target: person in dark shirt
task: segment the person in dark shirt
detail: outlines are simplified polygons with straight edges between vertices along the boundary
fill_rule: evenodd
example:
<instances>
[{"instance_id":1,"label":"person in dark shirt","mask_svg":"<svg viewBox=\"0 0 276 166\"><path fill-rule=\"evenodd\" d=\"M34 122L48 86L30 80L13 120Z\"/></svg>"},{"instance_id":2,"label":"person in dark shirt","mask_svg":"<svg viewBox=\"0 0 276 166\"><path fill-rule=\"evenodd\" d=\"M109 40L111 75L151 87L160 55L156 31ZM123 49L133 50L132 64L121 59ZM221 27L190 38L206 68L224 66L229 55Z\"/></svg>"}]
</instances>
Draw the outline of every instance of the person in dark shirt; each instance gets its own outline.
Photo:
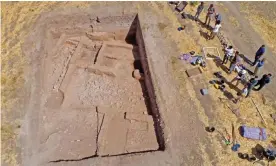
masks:
<instances>
[{"instance_id":1,"label":"person in dark shirt","mask_svg":"<svg viewBox=\"0 0 276 166\"><path fill-rule=\"evenodd\" d=\"M247 87L248 91L245 97L247 98L250 94L250 93L253 88L258 82L256 79L258 78L258 76L254 76L256 77L251 78L247 84Z\"/></svg>"},{"instance_id":2,"label":"person in dark shirt","mask_svg":"<svg viewBox=\"0 0 276 166\"><path fill-rule=\"evenodd\" d=\"M198 6L197 11L194 17L196 22L197 20L198 22L198 18L202 11L203 11L204 7L204 2L200 2L202 3Z\"/></svg>"},{"instance_id":3,"label":"person in dark shirt","mask_svg":"<svg viewBox=\"0 0 276 166\"><path fill-rule=\"evenodd\" d=\"M262 45L257 51L255 55L255 60L252 65L253 66L257 65L256 64L264 53L265 53L265 45Z\"/></svg>"},{"instance_id":4,"label":"person in dark shirt","mask_svg":"<svg viewBox=\"0 0 276 166\"><path fill-rule=\"evenodd\" d=\"M268 73L270 74L264 74L262 78L259 80L258 79L258 83L254 86L253 90L258 91L262 89L266 84L270 83L270 82L272 75L273 74ZM260 86L257 88L255 87Z\"/></svg>"},{"instance_id":5,"label":"person in dark shirt","mask_svg":"<svg viewBox=\"0 0 276 166\"><path fill-rule=\"evenodd\" d=\"M262 60L258 60L258 62L254 71L254 74L252 75L256 75L254 76L258 75L260 69L263 68L264 64L266 59L264 57Z\"/></svg>"}]
</instances>

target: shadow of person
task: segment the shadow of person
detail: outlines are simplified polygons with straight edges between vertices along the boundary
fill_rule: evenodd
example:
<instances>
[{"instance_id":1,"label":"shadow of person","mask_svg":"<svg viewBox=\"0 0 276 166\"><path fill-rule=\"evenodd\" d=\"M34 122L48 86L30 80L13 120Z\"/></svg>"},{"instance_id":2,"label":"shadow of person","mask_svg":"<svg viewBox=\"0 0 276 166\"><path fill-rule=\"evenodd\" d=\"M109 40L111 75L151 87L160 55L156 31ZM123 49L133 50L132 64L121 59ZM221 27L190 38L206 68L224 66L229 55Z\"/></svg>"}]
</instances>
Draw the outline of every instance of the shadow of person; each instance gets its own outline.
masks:
<instances>
[{"instance_id":1,"label":"shadow of person","mask_svg":"<svg viewBox=\"0 0 276 166\"><path fill-rule=\"evenodd\" d=\"M220 79L224 81L229 87L230 88L234 90L238 93L241 93L241 90L236 86L231 83L231 81L229 81L224 77L221 75ZM228 97L226 96L227 95L229 95L230 99L232 97L227 93L227 91L225 96ZM232 93L231 95L233 96Z\"/></svg>"},{"instance_id":2,"label":"shadow of person","mask_svg":"<svg viewBox=\"0 0 276 166\"><path fill-rule=\"evenodd\" d=\"M244 68L248 73L249 75L253 75L254 73L250 70L248 68Z\"/></svg>"},{"instance_id":3,"label":"shadow of person","mask_svg":"<svg viewBox=\"0 0 276 166\"><path fill-rule=\"evenodd\" d=\"M189 14L186 13L185 16L187 17L184 17L194 21L195 19L193 15Z\"/></svg>"},{"instance_id":4,"label":"shadow of person","mask_svg":"<svg viewBox=\"0 0 276 166\"><path fill-rule=\"evenodd\" d=\"M209 26L205 24L205 23L200 20L198 20L198 22L202 29L203 28L204 28L210 31L213 29L209 24Z\"/></svg>"},{"instance_id":5,"label":"shadow of person","mask_svg":"<svg viewBox=\"0 0 276 166\"><path fill-rule=\"evenodd\" d=\"M229 71L227 67L223 64L222 65L222 60L220 58L217 58L213 59L213 60L218 68L221 68L224 72L228 73Z\"/></svg>"},{"instance_id":6,"label":"shadow of person","mask_svg":"<svg viewBox=\"0 0 276 166\"><path fill-rule=\"evenodd\" d=\"M219 57L209 53L208 54L207 52L206 57L215 59L218 58L219 58Z\"/></svg>"},{"instance_id":7,"label":"shadow of person","mask_svg":"<svg viewBox=\"0 0 276 166\"><path fill-rule=\"evenodd\" d=\"M249 64L250 65L254 64L253 63L252 61L247 58L244 54L240 54L240 56L243 60L245 62Z\"/></svg>"},{"instance_id":8,"label":"shadow of person","mask_svg":"<svg viewBox=\"0 0 276 166\"><path fill-rule=\"evenodd\" d=\"M184 13L186 14L182 14L182 18L187 19L191 19L189 20L196 21L201 27L202 28L206 28L208 30L212 30L212 27L210 26L208 26L198 18L196 20L195 16L191 15L192 14Z\"/></svg>"},{"instance_id":9,"label":"shadow of person","mask_svg":"<svg viewBox=\"0 0 276 166\"><path fill-rule=\"evenodd\" d=\"M199 32L200 32L200 36L201 36L207 40L209 39L209 37L208 32L205 32L200 29Z\"/></svg>"},{"instance_id":10,"label":"shadow of person","mask_svg":"<svg viewBox=\"0 0 276 166\"><path fill-rule=\"evenodd\" d=\"M231 102L234 98L234 97L232 93L226 90L225 89L223 93L225 97L227 97Z\"/></svg>"},{"instance_id":11,"label":"shadow of person","mask_svg":"<svg viewBox=\"0 0 276 166\"><path fill-rule=\"evenodd\" d=\"M252 154L255 155L256 158L260 160L262 160L264 157L264 151L265 151L264 147L259 144L256 145L256 146L252 148Z\"/></svg>"}]
</instances>

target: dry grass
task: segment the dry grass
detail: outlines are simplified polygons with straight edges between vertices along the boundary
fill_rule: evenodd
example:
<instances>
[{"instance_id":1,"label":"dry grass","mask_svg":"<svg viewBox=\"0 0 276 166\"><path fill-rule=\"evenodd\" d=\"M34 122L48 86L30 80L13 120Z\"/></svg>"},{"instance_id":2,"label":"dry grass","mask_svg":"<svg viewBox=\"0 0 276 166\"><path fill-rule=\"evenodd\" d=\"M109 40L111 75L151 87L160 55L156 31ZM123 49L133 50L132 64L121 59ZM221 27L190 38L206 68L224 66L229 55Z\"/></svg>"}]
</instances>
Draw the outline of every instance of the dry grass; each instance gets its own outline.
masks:
<instances>
[{"instance_id":1,"label":"dry grass","mask_svg":"<svg viewBox=\"0 0 276 166\"><path fill-rule=\"evenodd\" d=\"M275 8L274 11L264 11L261 13L257 10L251 5L247 2L243 2L240 6L242 12L246 13L247 14L247 18L252 26L256 32L258 32L267 43L273 50L275 53L276 51L276 37L275 39L276 33L276 23L275 19L272 19L272 20L267 17L265 17L265 13L264 12L274 12L275 14Z\"/></svg>"},{"instance_id":2,"label":"dry grass","mask_svg":"<svg viewBox=\"0 0 276 166\"><path fill-rule=\"evenodd\" d=\"M214 113L215 117L215 122L212 122L218 130L222 131L225 127L231 134L231 123L235 124L236 133L238 141L241 145L240 152L251 154L251 151L258 143L265 147L276 138L276 129L269 114L276 112L270 104L263 105L262 100L262 95L259 93L253 92L251 96L258 105L259 109L262 110L264 117L268 124L266 128L269 135L266 141L249 140L242 137L238 134L237 129L242 123L232 112L228 107L239 107L242 121L246 122L246 126L259 127L264 127L261 119L255 107L249 98L243 100L238 106L228 100L221 102L218 97L226 98L222 93L213 87L209 87L209 94L213 100L215 107ZM213 46L218 47L221 54L222 54L219 41L216 39L212 41L207 41L199 35L199 30L208 31L203 29L193 22L194 28L189 34L183 31L179 32L176 30L180 25L174 13L173 14L169 8L164 7L161 11L163 13L171 20L171 26L166 27L165 32L168 33L167 40L174 41L177 45L179 52L179 54L188 52L192 50L196 51L197 53L201 53L201 48L205 46ZM206 125L211 123L204 111L199 101L196 97L192 85L185 74L185 69L183 69L183 64L176 58L180 55L173 55L171 61L175 78L180 86L179 88L180 94L187 95L187 92L192 98L194 103L195 103L200 120ZM216 151L215 159L217 165L225 165L225 164L234 166L239 165L251 165L253 164L245 160L240 160L236 153L232 152L231 148L223 143L219 138L221 138L216 132L210 135L212 147L214 147ZM218 71L222 71L210 59L208 62L208 71L204 72L204 76L207 81L213 79L213 72ZM206 165L211 165L205 150L206 147L211 145L205 145L201 143L201 149L203 157L206 161ZM189 13L193 14L195 11L195 7L188 6L185 10ZM236 74L229 75L224 74L227 80L231 80ZM236 97L236 91L227 87L226 89ZM204 21L205 12L199 18ZM243 86L239 86L240 90Z\"/></svg>"},{"instance_id":3,"label":"dry grass","mask_svg":"<svg viewBox=\"0 0 276 166\"><path fill-rule=\"evenodd\" d=\"M3 161L4 161L10 165L17 165L17 161L16 159L17 157L15 149L16 143L16 138L17 134L14 131L14 130L13 126L8 123L3 123L1 127L1 135L2 147L2 151L1 156Z\"/></svg>"},{"instance_id":4,"label":"dry grass","mask_svg":"<svg viewBox=\"0 0 276 166\"><path fill-rule=\"evenodd\" d=\"M215 5L219 6L219 8L222 8L227 14L229 11L229 9L224 6L222 2L215 3L217 4Z\"/></svg>"},{"instance_id":5,"label":"dry grass","mask_svg":"<svg viewBox=\"0 0 276 166\"><path fill-rule=\"evenodd\" d=\"M239 23L236 19L235 17L231 16L230 15L229 19L231 23L234 27L239 27Z\"/></svg>"}]
</instances>

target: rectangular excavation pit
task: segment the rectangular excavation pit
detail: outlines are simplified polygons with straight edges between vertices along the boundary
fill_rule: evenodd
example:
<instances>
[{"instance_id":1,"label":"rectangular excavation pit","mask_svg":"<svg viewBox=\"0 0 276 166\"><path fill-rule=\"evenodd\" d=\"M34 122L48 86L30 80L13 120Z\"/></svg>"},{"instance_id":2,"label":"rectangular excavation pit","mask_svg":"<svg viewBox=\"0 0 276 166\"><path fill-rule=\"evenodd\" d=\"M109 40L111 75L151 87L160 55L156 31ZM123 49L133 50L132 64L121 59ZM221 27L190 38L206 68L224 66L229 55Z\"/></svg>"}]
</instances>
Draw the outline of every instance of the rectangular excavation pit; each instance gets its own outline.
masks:
<instances>
[{"instance_id":1,"label":"rectangular excavation pit","mask_svg":"<svg viewBox=\"0 0 276 166\"><path fill-rule=\"evenodd\" d=\"M97 111L103 114L102 122L97 120L97 125L94 124L90 127L94 128L98 126L102 127L97 134L95 153L89 156L110 156L125 155L129 154L165 150L163 134L160 124L161 121L155 95L154 89L148 64L146 52L138 16L137 15L127 31L124 26L120 31L98 33L93 36L93 32L85 36L80 36L78 46L72 53L70 61L67 58L62 70L52 70L53 72L59 71L63 81L59 82L60 86L60 90L64 93L64 98L63 102L60 106L60 110L69 110L75 108L93 108L97 105ZM71 158L64 153L60 160L56 157L54 161L69 161L79 160L79 157ZM144 75L144 79L138 80L132 77L134 70L137 70ZM53 152L52 156L58 155L58 152ZM69 144L68 149L75 148ZM112 26L112 24L108 24L105 26ZM64 116L66 116L66 111L64 111ZM82 134L77 132L76 135ZM104 34L103 38L100 34ZM116 35L112 37L112 34ZM80 157L85 158L85 156Z\"/></svg>"},{"instance_id":2,"label":"rectangular excavation pit","mask_svg":"<svg viewBox=\"0 0 276 166\"><path fill-rule=\"evenodd\" d=\"M192 77L197 75L202 74L202 72L200 68L198 67L194 68L191 69L187 70L186 69L186 73L188 77Z\"/></svg>"}]
</instances>

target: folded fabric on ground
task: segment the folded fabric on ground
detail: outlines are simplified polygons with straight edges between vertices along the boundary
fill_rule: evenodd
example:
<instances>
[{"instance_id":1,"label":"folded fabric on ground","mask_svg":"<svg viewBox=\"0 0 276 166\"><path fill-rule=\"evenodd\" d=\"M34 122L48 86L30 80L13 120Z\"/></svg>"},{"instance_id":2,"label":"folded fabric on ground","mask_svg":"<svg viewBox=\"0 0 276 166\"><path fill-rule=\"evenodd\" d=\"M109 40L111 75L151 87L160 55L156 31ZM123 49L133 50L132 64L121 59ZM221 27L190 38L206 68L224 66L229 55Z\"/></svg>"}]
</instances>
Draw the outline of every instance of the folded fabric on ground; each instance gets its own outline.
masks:
<instances>
[{"instance_id":1,"label":"folded fabric on ground","mask_svg":"<svg viewBox=\"0 0 276 166\"><path fill-rule=\"evenodd\" d=\"M182 60L188 61L191 57L191 54L187 53L189 54L185 54L181 55L179 59Z\"/></svg>"},{"instance_id":2,"label":"folded fabric on ground","mask_svg":"<svg viewBox=\"0 0 276 166\"><path fill-rule=\"evenodd\" d=\"M241 131L240 131L242 136L246 138L258 140L266 140L267 138L266 129L262 128L253 127L241 126Z\"/></svg>"}]
</instances>

